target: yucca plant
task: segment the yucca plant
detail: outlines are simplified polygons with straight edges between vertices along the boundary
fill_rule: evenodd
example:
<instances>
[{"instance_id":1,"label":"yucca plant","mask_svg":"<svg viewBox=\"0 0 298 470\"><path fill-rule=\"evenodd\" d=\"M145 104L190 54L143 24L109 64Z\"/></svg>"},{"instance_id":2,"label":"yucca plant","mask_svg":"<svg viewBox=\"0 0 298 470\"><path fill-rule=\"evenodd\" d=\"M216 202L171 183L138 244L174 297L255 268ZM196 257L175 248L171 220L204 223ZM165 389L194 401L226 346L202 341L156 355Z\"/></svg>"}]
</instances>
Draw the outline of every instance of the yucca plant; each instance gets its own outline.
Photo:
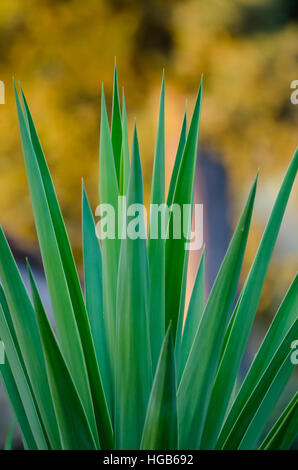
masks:
<instances>
[{"instance_id":1,"label":"yucca plant","mask_svg":"<svg viewBox=\"0 0 298 470\"><path fill-rule=\"evenodd\" d=\"M169 228L174 214L170 212L167 236L150 237L151 225L149 221L148 242L143 237L105 237L99 243L91 210L84 187L82 191L82 219L84 278L84 296L50 174L24 94L15 91L21 138L38 238L54 317L54 325L49 321L28 262L28 269L32 296L28 295L4 234L0 231L0 336L6 347L6 363L0 366L2 380L19 426L25 449L255 449L288 449L296 437L298 418L298 393L294 396L261 444L264 429L295 367L291 358L293 341L298 338L298 279L296 275L245 378L239 386L239 370L258 305L265 277L298 166L298 150L294 155L285 176L255 258L236 304L233 309L252 214L257 182L256 178L206 304L204 280L204 252L201 258L188 308L185 316L185 297L189 251L185 250L186 235L176 239ZM131 159L129 153L126 108L123 94L121 109L115 68L111 128L109 124L103 89L101 105L99 200L118 211L118 195L127 197L127 205L143 203L142 171L136 127L133 136ZM202 91L201 83L188 131L185 114L167 199L167 206L192 204L193 198ZM150 203L159 205L165 202L164 78L162 84ZM139 230L145 230L144 216L141 212ZM191 217L188 213L187 225L191 226Z\"/></svg>"}]
</instances>

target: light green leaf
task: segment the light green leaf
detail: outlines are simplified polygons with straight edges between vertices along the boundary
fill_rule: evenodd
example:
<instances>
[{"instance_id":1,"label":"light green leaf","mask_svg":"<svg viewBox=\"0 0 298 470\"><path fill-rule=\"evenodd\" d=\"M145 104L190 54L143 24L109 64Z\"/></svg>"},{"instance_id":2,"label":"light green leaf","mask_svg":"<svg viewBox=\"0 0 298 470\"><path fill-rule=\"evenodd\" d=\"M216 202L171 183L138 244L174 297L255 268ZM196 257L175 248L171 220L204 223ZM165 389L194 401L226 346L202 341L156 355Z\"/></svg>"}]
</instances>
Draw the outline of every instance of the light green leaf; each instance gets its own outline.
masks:
<instances>
[{"instance_id":1,"label":"light green leaf","mask_svg":"<svg viewBox=\"0 0 298 470\"><path fill-rule=\"evenodd\" d=\"M12 418L8 433L6 439L5 443L4 450L12 450L13 442L13 438L15 426L15 423L13 419Z\"/></svg>"},{"instance_id":2,"label":"light green leaf","mask_svg":"<svg viewBox=\"0 0 298 470\"><path fill-rule=\"evenodd\" d=\"M150 218L148 245L149 268L150 278L150 293L149 312L150 338L152 359L153 371L155 371L156 366L159 356L165 332L165 242L160 225L159 220L155 218L151 211ZM157 136L156 141L152 182L151 203L151 207L163 207L165 200L165 145L164 110L164 75L163 73L161 89L159 114Z\"/></svg>"},{"instance_id":3,"label":"light green leaf","mask_svg":"<svg viewBox=\"0 0 298 470\"><path fill-rule=\"evenodd\" d=\"M287 358L276 375L271 385L268 390L248 427L246 432L238 448L241 450L248 450L257 448L258 443L266 424L270 417L290 378L296 366Z\"/></svg>"},{"instance_id":4,"label":"light green leaf","mask_svg":"<svg viewBox=\"0 0 298 470\"><path fill-rule=\"evenodd\" d=\"M298 301L298 276L297 274L285 297L261 345L245 378L233 404L227 416L215 447L220 448L223 444L234 423L244 406L272 358L276 351L280 346L288 331L295 321L297 317Z\"/></svg>"},{"instance_id":5,"label":"light green leaf","mask_svg":"<svg viewBox=\"0 0 298 470\"><path fill-rule=\"evenodd\" d=\"M149 273L146 240L140 236L134 239L128 236L122 240L119 267L119 272L117 296L117 341L116 364L116 444L118 449L139 449L152 380L152 368L150 348L148 313L149 291ZM144 233L145 229L143 206L143 193L141 164L136 129L134 131L131 169L127 194L127 206L134 204L140 204L138 218L139 234ZM135 221L134 217L127 217L127 228Z\"/></svg>"},{"instance_id":6,"label":"light green leaf","mask_svg":"<svg viewBox=\"0 0 298 470\"><path fill-rule=\"evenodd\" d=\"M89 425L88 420L79 397L74 383L65 361L45 312L29 265L27 265L35 310L36 314L45 357L47 371L47 375L50 387L63 448L68 450L75 449L94 449L97 447Z\"/></svg>"},{"instance_id":7,"label":"light green leaf","mask_svg":"<svg viewBox=\"0 0 298 470\"><path fill-rule=\"evenodd\" d=\"M112 395L111 367L109 363L109 358L107 351L106 339L103 312L102 273L102 262L100 245L95 230L95 226L93 216L84 186L82 188L82 211L83 249L84 271L84 279L86 304L94 345L106 396L109 403Z\"/></svg>"},{"instance_id":8,"label":"light green leaf","mask_svg":"<svg viewBox=\"0 0 298 470\"><path fill-rule=\"evenodd\" d=\"M179 363L179 359L181 343L182 334L184 322L185 308L185 301L187 281L189 252L186 251L183 263L182 279L181 282L179 307L175 349L176 355L177 363ZM186 109L185 111L179 142L169 188L167 200L167 206L170 208L174 203L173 199L179 171L180 165L184 150L186 139L187 126L187 122ZM190 202L191 206L193 204L193 200L194 190ZM191 219L189 222L191 223Z\"/></svg>"},{"instance_id":9,"label":"light green leaf","mask_svg":"<svg viewBox=\"0 0 298 470\"><path fill-rule=\"evenodd\" d=\"M120 195L126 195L129 176L130 169L129 148L128 136L127 119L126 106L125 102L124 89L122 95L122 147L121 151L120 174Z\"/></svg>"},{"instance_id":10,"label":"light green leaf","mask_svg":"<svg viewBox=\"0 0 298 470\"><path fill-rule=\"evenodd\" d=\"M181 287L181 293L179 307L178 319L176 335L175 351L177 364L179 364L182 337L185 315L185 305L186 291L187 283L188 269L189 251L186 251L184 261L182 278ZM180 380L179 376L178 385Z\"/></svg>"},{"instance_id":11,"label":"light green leaf","mask_svg":"<svg viewBox=\"0 0 298 470\"><path fill-rule=\"evenodd\" d=\"M114 159L118 185L120 188L120 165L122 142L122 128L121 115L119 94L118 83L116 62L115 61L114 76L113 98L112 111L111 136Z\"/></svg>"},{"instance_id":12,"label":"light green leaf","mask_svg":"<svg viewBox=\"0 0 298 470\"><path fill-rule=\"evenodd\" d=\"M100 171L99 192L100 204L108 204L112 206L116 215L115 232L115 238L106 237L101 240L102 254L103 292L104 319L107 337L108 352L110 357L111 365L114 374L115 352L116 324L116 301L118 265L120 246L120 241L118 238L118 226L117 222L118 206L118 187L114 161L113 152L103 88L102 90L101 111L100 146Z\"/></svg>"},{"instance_id":13,"label":"light green leaf","mask_svg":"<svg viewBox=\"0 0 298 470\"><path fill-rule=\"evenodd\" d=\"M22 92L22 98L30 136L26 131L25 126L21 127L22 144L28 149L25 159L31 193L36 224L42 255L52 303L59 340L79 390L82 394L88 417L93 427L95 437L99 433L102 447L110 447L112 443L112 431L104 396L93 342L81 288L66 230L53 185L45 159L24 94ZM16 94L20 126L23 118L22 111ZM72 347L76 349L72 353Z\"/></svg>"},{"instance_id":14,"label":"light green leaf","mask_svg":"<svg viewBox=\"0 0 298 470\"><path fill-rule=\"evenodd\" d=\"M32 450L37 450L38 448L33 435L32 430L32 426L31 421L28 420L24 406L15 381L12 372L11 368L9 364L8 359L6 359L5 363L0 365L0 375L4 389L8 398L15 415L20 428L24 445L28 448ZM47 449L47 446L44 440L44 445L43 449Z\"/></svg>"},{"instance_id":15,"label":"light green leaf","mask_svg":"<svg viewBox=\"0 0 298 470\"><path fill-rule=\"evenodd\" d=\"M175 189L177 183L177 179L181 161L183 154L184 149L186 140L187 128L187 117L186 110L185 110L179 141L178 147L176 155L173 169L170 182L167 199L167 203L168 207L172 206Z\"/></svg>"},{"instance_id":16,"label":"light green leaf","mask_svg":"<svg viewBox=\"0 0 298 470\"><path fill-rule=\"evenodd\" d=\"M167 329L170 321L172 322L174 340L176 337L176 333L180 304L181 292L186 253L185 246L186 239L184 235L179 238L174 238L172 231L173 221L173 212L171 210L169 220L169 237L166 241L165 260L165 324ZM180 165L172 203L177 205L184 209L183 205L187 205L192 204L193 197L198 140L200 114L202 91L202 82L201 82L186 143L184 149L182 159ZM188 233L190 233L191 221L191 210L185 218L183 226L187 225Z\"/></svg>"},{"instance_id":17,"label":"light green leaf","mask_svg":"<svg viewBox=\"0 0 298 470\"><path fill-rule=\"evenodd\" d=\"M26 368L41 418L52 448L60 448L60 440L53 406L49 387L46 378L46 372L40 337L34 311L24 285L2 229L0 227L0 274L4 291L15 332L22 355L22 358ZM40 431L33 431L39 447L45 448L44 439L41 434L40 441L38 438ZM17 384L18 388L22 385L26 386L26 381L23 376ZM13 373L22 373L21 365ZM22 394L26 392L19 390ZM28 401L30 395L28 391ZM17 376L13 377L16 381ZM12 363L10 367L14 367Z\"/></svg>"},{"instance_id":18,"label":"light green leaf","mask_svg":"<svg viewBox=\"0 0 298 470\"><path fill-rule=\"evenodd\" d=\"M5 362L8 361L7 368L6 364L0 365L0 370L3 369L5 376L5 372L11 386L16 388L15 392L16 396L14 401L17 406L17 415L25 425L25 430L28 440L35 449L37 445L42 449L47 449L48 445L40 420L39 414L35 402L33 393L22 356L17 339L4 293L0 284L0 336L5 345ZM29 419L31 429L28 434L27 423ZM12 374L12 381L9 375ZM21 404L19 402L20 398Z\"/></svg>"},{"instance_id":19,"label":"light green leaf","mask_svg":"<svg viewBox=\"0 0 298 470\"><path fill-rule=\"evenodd\" d=\"M213 381L217 370L225 330L237 287L250 224L257 183L256 178L251 190L245 207L215 281L195 337L178 389L178 408L180 449L199 449L204 422L211 393Z\"/></svg>"},{"instance_id":20,"label":"light green leaf","mask_svg":"<svg viewBox=\"0 0 298 470\"><path fill-rule=\"evenodd\" d=\"M141 445L141 449L160 450L174 450L178 448L177 408L176 399L176 379L175 362L174 347L171 329L170 325L165 336L156 370L155 376L150 396L143 433Z\"/></svg>"},{"instance_id":21,"label":"light green leaf","mask_svg":"<svg viewBox=\"0 0 298 470\"><path fill-rule=\"evenodd\" d=\"M83 403L95 437L97 435L97 431L86 365L81 342L63 266L55 231L43 182L35 151L25 121L17 93L15 88L15 93L23 151L31 196L36 228L48 286L53 309L56 327L60 345Z\"/></svg>"},{"instance_id":22,"label":"light green leaf","mask_svg":"<svg viewBox=\"0 0 298 470\"><path fill-rule=\"evenodd\" d=\"M296 392L292 399L281 415L267 435L260 447L261 450L288 450L291 446L297 435L298 431L297 425L298 421L298 392Z\"/></svg>"},{"instance_id":23,"label":"light green leaf","mask_svg":"<svg viewBox=\"0 0 298 470\"><path fill-rule=\"evenodd\" d=\"M205 304L205 248L202 253L201 258L196 277L187 313L183 330L182 339L180 343L178 367L179 372L178 377L178 383L179 383L193 343L195 335L202 317ZM176 347L177 349L177 342Z\"/></svg>"},{"instance_id":24,"label":"light green leaf","mask_svg":"<svg viewBox=\"0 0 298 470\"><path fill-rule=\"evenodd\" d=\"M273 209L254 261L242 291L240 300L235 315L229 336L218 371L213 389L208 411L202 444L206 448L211 448L214 446L223 421L229 400L234 384L253 322L271 257L285 210L292 186L294 182L298 167L298 151L296 151L286 174ZM215 416L214 412L215 408L217 412Z\"/></svg>"},{"instance_id":25,"label":"light green leaf","mask_svg":"<svg viewBox=\"0 0 298 470\"><path fill-rule=\"evenodd\" d=\"M224 449L237 449L239 446L247 430L259 407L266 396L276 377L288 361L289 367L293 366L290 359L291 352L291 344L294 339L297 338L298 330L298 318L297 318L271 360L269 364L256 385L247 401L241 410L234 423L222 447Z\"/></svg>"}]
</instances>

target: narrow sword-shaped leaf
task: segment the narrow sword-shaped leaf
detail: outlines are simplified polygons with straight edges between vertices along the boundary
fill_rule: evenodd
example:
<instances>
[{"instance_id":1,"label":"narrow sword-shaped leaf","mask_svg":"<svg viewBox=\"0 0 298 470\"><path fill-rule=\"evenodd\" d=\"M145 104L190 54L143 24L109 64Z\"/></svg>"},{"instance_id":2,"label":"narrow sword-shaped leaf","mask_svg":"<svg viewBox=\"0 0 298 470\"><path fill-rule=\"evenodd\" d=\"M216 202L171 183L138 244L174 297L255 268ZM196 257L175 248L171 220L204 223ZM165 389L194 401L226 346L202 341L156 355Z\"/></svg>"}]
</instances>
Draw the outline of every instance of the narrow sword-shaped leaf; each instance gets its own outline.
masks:
<instances>
[{"instance_id":1,"label":"narrow sword-shaped leaf","mask_svg":"<svg viewBox=\"0 0 298 470\"><path fill-rule=\"evenodd\" d=\"M217 369L226 326L236 291L246 244L256 190L257 178L251 190L245 207L231 241L212 289L194 340L178 389L178 410L180 445L181 449L195 449L199 448L205 418L212 389L212 385Z\"/></svg>"},{"instance_id":2,"label":"narrow sword-shaped leaf","mask_svg":"<svg viewBox=\"0 0 298 470\"><path fill-rule=\"evenodd\" d=\"M184 323L185 313L185 302L187 282L188 269L189 251L186 251L185 254L183 264L180 292L180 296L178 314L175 349L177 363L179 364L180 351L181 347L181 341ZM184 150L186 139L187 123L186 108L184 116L178 147L168 193L167 204L168 207L175 203L173 200L179 172L180 165ZM193 183L191 199L189 202L190 206L193 207L194 189L194 183ZM189 226L188 234L190 230L192 218L192 208L187 222Z\"/></svg>"},{"instance_id":3,"label":"narrow sword-shaped leaf","mask_svg":"<svg viewBox=\"0 0 298 470\"><path fill-rule=\"evenodd\" d=\"M25 411L32 421L35 429L35 433L37 433L36 442L44 448L50 447L50 443L41 417L39 409L27 370L13 323L3 288L0 283L0 304L3 310L4 316L5 317L2 322L2 327L5 331L6 343L8 343L12 346L9 349L12 354L11 361L12 366L11 371L16 380L15 381L16 385L20 391L20 397L24 404Z\"/></svg>"},{"instance_id":4,"label":"narrow sword-shaped leaf","mask_svg":"<svg viewBox=\"0 0 298 470\"><path fill-rule=\"evenodd\" d=\"M32 388L47 435L52 447L56 448L60 448L60 440L52 401L49 387L46 378L46 372L41 342L34 311L23 282L4 234L2 228L0 228L0 275L2 283L16 335Z\"/></svg>"},{"instance_id":5,"label":"narrow sword-shaped leaf","mask_svg":"<svg viewBox=\"0 0 298 470\"><path fill-rule=\"evenodd\" d=\"M45 191L38 163L31 139L26 126L24 116L16 89L15 93L23 151L28 179L37 232L48 286L52 304L56 327L60 344L62 350L83 403L95 437L98 439L95 418L86 366L80 337L68 288L62 261Z\"/></svg>"},{"instance_id":6,"label":"narrow sword-shaped leaf","mask_svg":"<svg viewBox=\"0 0 298 470\"><path fill-rule=\"evenodd\" d=\"M12 341L13 341L14 347L18 356L23 370L26 376L28 384L30 381L27 373L25 364L22 355L17 338L14 327L12 319L7 302L3 288L1 284L0 285L0 304L2 307L5 318L5 324L7 324Z\"/></svg>"},{"instance_id":7,"label":"narrow sword-shaped leaf","mask_svg":"<svg viewBox=\"0 0 298 470\"><path fill-rule=\"evenodd\" d=\"M141 449L160 450L174 450L178 448L177 406L176 399L176 379L175 360L173 339L170 325L164 339L157 366L149 401L143 433L141 445Z\"/></svg>"},{"instance_id":8,"label":"narrow sword-shaped leaf","mask_svg":"<svg viewBox=\"0 0 298 470\"><path fill-rule=\"evenodd\" d=\"M122 128L121 115L119 94L118 83L116 62L115 61L114 76L113 96L112 111L111 136L114 159L118 185L120 188L120 165L122 142Z\"/></svg>"},{"instance_id":9,"label":"narrow sword-shaped leaf","mask_svg":"<svg viewBox=\"0 0 298 470\"><path fill-rule=\"evenodd\" d=\"M28 433L26 422L29 419L31 431L29 434L29 441L34 435L34 442L33 447L37 446L42 449L48 449L48 444L45 437L38 413L35 404L30 385L22 358L18 345L16 341L14 332L7 322L8 317L10 316L7 305L1 301L0 306L0 336L5 345L6 360L8 360L9 370L12 374L15 385L22 403L22 407L26 416L19 416L25 424L25 432ZM18 407L19 411L21 412L20 407Z\"/></svg>"},{"instance_id":10,"label":"narrow sword-shaped leaf","mask_svg":"<svg viewBox=\"0 0 298 470\"><path fill-rule=\"evenodd\" d=\"M95 226L93 216L84 186L82 188L82 213L83 249L84 271L84 279L86 304L94 345L105 392L109 406L112 393L112 384L110 376L111 372L107 350L105 328L103 314L102 270L102 261L100 244L95 231Z\"/></svg>"},{"instance_id":11,"label":"narrow sword-shaped leaf","mask_svg":"<svg viewBox=\"0 0 298 470\"><path fill-rule=\"evenodd\" d=\"M172 321L174 340L176 337L177 324L180 306L181 290L186 253L185 248L186 239L184 234L179 238L175 238L171 232L175 221L171 210L169 220L169 237L166 241L165 258L165 321L166 329L170 321ZM182 211L184 205L192 204L196 162L197 158L197 153L199 126L202 91L202 82L201 82L188 135L178 173L172 204L178 204ZM183 227L187 226L189 232L191 224L191 215L189 210L188 219L183 221Z\"/></svg>"},{"instance_id":12,"label":"narrow sword-shaped leaf","mask_svg":"<svg viewBox=\"0 0 298 470\"><path fill-rule=\"evenodd\" d=\"M237 449L246 432L260 405L271 386L275 378L278 374L286 361L288 361L290 366L292 365L290 360L291 350L291 342L297 337L298 329L298 318L290 329L283 341L271 360L268 366L261 377L249 398L242 409L224 443L222 447L224 449Z\"/></svg>"},{"instance_id":13,"label":"narrow sword-shaped leaf","mask_svg":"<svg viewBox=\"0 0 298 470\"><path fill-rule=\"evenodd\" d=\"M281 415L267 435L260 447L261 450L288 450L291 446L297 435L298 431L297 427L298 417L298 392L296 392L292 399Z\"/></svg>"},{"instance_id":14,"label":"narrow sword-shaped leaf","mask_svg":"<svg viewBox=\"0 0 298 470\"><path fill-rule=\"evenodd\" d=\"M261 345L245 378L233 404L227 416L215 447L220 448L223 444L237 417L247 401L261 376L269 364L271 359L282 342L286 334L297 318L298 300L298 276L297 274L285 297Z\"/></svg>"},{"instance_id":15,"label":"narrow sword-shaped leaf","mask_svg":"<svg viewBox=\"0 0 298 470\"><path fill-rule=\"evenodd\" d=\"M202 253L201 258L196 277L184 325L181 343L178 365L178 384L182 374L194 340L195 334L198 328L203 312L205 304L205 248Z\"/></svg>"},{"instance_id":16,"label":"narrow sword-shaped leaf","mask_svg":"<svg viewBox=\"0 0 298 470\"><path fill-rule=\"evenodd\" d=\"M13 438L15 426L15 422L14 419L12 419L10 424L8 433L6 439L5 443L4 450L12 450L13 444Z\"/></svg>"},{"instance_id":17,"label":"narrow sword-shaped leaf","mask_svg":"<svg viewBox=\"0 0 298 470\"><path fill-rule=\"evenodd\" d=\"M149 227L148 248L150 283L149 321L150 327L150 337L152 360L153 372L155 370L163 340L165 331L165 241L163 235L163 230L160 224L157 211L157 219L152 212L158 206L163 207L165 200L165 135L164 112L164 74L163 74L161 87L160 102L157 136L156 141L152 182L150 220Z\"/></svg>"},{"instance_id":18,"label":"narrow sword-shaped leaf","mask_svg":"<svg viewBox=\"0 0 298 470\"><path fill-rule=\"evenodd\" d=\"M168 193L167 200L167 204L169 208L172 204L179 170L181 161L183 154L184 149L186 140L187 128L187 118L186 109L185 111L182 124L182 126L179 141L176 155L171 177Z\"/></svg>"},{"instance_id":19,"label":"narrow sword-shaped leaf","mask_svg":"<svg viewBox=\"0 0 298 470\"><path fill-rule=\"evenodd\" d=\"M132 238L128 235L122 240L119 267L119 273L117 295L117 343L116 366L116 444L118 449L139 449L152 380L152 364L151 360L148 315L149 289L149 271L146 241L143 237L145 230L143 198L142 174L137 135L135 127L133 140L132 159L127 195L127 206L138 204L138 212L137 223L139 227L139 234ZM135 217L127 215L127 231L135 222Z\"/></svg>"},{"instance_id":20,"label":"narrow sword-shaped leaf","mask_svg":"<svg viewBox=\"0 0 298 470\"><path fill-rule=\"evenodd\" d=\"M182 278L181 287L181 293L179 305L178 321L177 326L175 347L176 361L179 364L182 337L185 315L185 303L187 283L188 268L189 252L190 251L186 251L184 261ZM192 203L193 205L193 198ZM180 381L180 376L179 379Z\"/></svg>"},{"instance_id":21,"label":"narrow sword-shaped leaf","mask_svg":"<svg viewBox=\"0 0 298 470\"><path fill-rule=\"evenodd\" d=\"M25 96L21 90L28 131L30 135L41 177L45 196L54 230L65 277L74 314L83 349L93 402L94 409L97 426L101 441L102 447L106 447L110 448L112 444L112 431L103 393L99 371L93 342L79 279L65 226L52 181L44 155L33 121Z\"/></svg>"},{"instance_id":22,"label":"narrow sword-shaped leaf","mask_svg":"<svg viewBox=\"0 0 298 470\"><path fill-rule=\"evenodd\" d=\"M45 357L48 379L50 386L62 443L64 449L94 449L97 447L90 428L89 423L70 373L62 355L54 334L45 312L29 265L27 265L28 269L32 295Z\"/></svg>"},{"instance_id":23,"label":"narrow sword-shaped leaf","mask_svg":"<svg viewBox=\"0 0 298 470\"><path fill-rule=\"evenodd\" d=\"M25 409L10 367L7 359L5 364L0 364L0 376L6 393L11 406L13 410L19 426L22 437L23 442L26 447L31 450L37 450L38 447L35 441L31 428L31 422L28 420ZM45 445L44 449L48 448Z\"/></svg>"},{"instance_id":24,"label":"narrow sword-shaped leaf","mask_svg":"<svg viewBox=\"0 0 298 470\"><path fill-rule=\"evenodd\" d=\"M238 448L241 450L248 450L257 448L258 443L266 424L268 421L274 409L286 386L289 381L296 365L287 359L281 367L268 390L249 425L245 434L240 443Z\"/></svg>"},{"instance_id":25,"label":"narrow sword-shaped leaf","mask_svg":"<svg viewBox=\"0 0 298 470\"><path fill-rule=\"evenodd\" d=\"M115 352L116 324L116 299L117 285L118 265L120 246L120 241L118 238L118 230L117 217L116 215L115 232L115 238L105 237L101 240L102 254L103 290L103 296L104 316L107 339L108 350L112 369L114 374ZM108 204L113 207L114 214L118 215L118 187L111 140L106 107L103 88L102 88L101 111L100 144L100 171L99 192L100 204ZM100 215L97 211L95 215Z\"/></svg>"},{"instance_id":26,"label":"narrow sword-shaped leaf","mask_svg":"<svg viewBox=\"0 0 298 470\"><path fill-rule=\"evenodd\" d=\"M264 233L257 253L255 259L243 288L231 330L223 355L216 378L212 393L202 442L205 448L212 448L215 443L222 424L229 400L230 395L239 369L249 334L251 329L261 294L262 289L283 216L295 177L297 173L298 165L298 151L296 151L286 174ZM213 410L217 409L216 417Z\"/></svg>"},{"instance_id":27,"label":"narrow sword-shaped leaf","mask_svg":"<svg viewBox=\"0 0 298 470\"><path fill-rule=\"evenodd\" d=\"M127 119L126 106L125 101L124 90L123 88L122 95L122 147L121 151L120 182L120 189L119 191L120 195L126 195L129 176L130 169L129 148L128 136Z\"/></svg>"},{"instance_id":28,"label":"narrow sword-shaped leaf","mask_svg":"<svg viewBox=\"0 0 298 470\"><path fill-rule=\"evenodd\" d=\"M226 345L228 341L229 337L236 315L239 304L240 303L241 293L239 295L235 306L232 314L229 320L228 325L226 329L224 340L221 352L220 363L223 356Z\"/></svg>"}]
</instances>

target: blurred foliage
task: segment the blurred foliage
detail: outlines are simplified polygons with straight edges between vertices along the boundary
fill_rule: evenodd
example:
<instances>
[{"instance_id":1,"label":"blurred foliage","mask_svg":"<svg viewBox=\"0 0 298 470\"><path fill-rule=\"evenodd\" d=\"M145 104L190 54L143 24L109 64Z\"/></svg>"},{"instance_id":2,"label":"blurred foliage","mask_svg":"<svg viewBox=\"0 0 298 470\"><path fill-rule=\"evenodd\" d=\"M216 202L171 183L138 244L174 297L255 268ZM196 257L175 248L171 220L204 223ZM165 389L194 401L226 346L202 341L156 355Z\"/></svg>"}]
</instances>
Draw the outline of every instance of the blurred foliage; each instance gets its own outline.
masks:
<instances>
[{"instance_id":1,"label":"blurred foliage","mask_svg":"<svg viewBox=\"0 0 298 470\"><path fill-rule=\"evenodd\" d=\"M125 87L130 129L136 115L139 130L147 201L152 164L162 68L166 68L166 95L167 165L171 167L187 95L191 107L203 71L204 75L204 96L199 145L219 154L228 170L234 213L238 213L257 168L261 169L260 189L265 183L263 175L271 175L267 183L275 192L296 145L298 120L297 109L290 101L290 82L297 78L297 9L294 0L236 0L230 1L162 0L33 0L29 2L18 0L0 0L0 78L6 84L6 104L0 108L1 143L0 147L1 221L7 231L32 246L35 239L34 227L21 150L11 83L12 76L21 81L35 119L74 246L78 256L81 241L80 208L81 176L84 180L94 208L98 200L99 89L103 80L108 101L111 103L113 63L116 55L121 87ZM297 263L297 246L294 253L272 261L279 267L266 288L272 290L278 282L281 289L288 284ZM264 219L270 208L264 205L256 213L254 233L248 244L249 260L254 253ZM268 307L268 296L264 296L263 309ZM297 210L297 201L290 206L290 211Z\"/></svg>"}]
</instances>

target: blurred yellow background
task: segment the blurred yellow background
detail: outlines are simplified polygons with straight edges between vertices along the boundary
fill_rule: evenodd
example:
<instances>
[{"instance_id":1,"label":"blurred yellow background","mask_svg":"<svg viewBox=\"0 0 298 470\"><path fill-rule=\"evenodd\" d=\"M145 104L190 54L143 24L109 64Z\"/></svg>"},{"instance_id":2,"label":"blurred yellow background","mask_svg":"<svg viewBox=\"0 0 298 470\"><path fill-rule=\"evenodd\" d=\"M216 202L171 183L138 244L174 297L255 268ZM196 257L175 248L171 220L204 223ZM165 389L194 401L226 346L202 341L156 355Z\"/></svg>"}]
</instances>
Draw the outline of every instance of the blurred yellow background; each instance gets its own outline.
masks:
<instances>
[{"instance_id":1,"label":"blurred yellow background","mask_svg":"<svg viewBox=\"0 0 298 470\"><path fill-rule=\"evenodd\" d=\"M222 162L227 175L231 224L235 223L256 172L260 168L259 188L252 230L249 240L245 268L247 272L285 170L297 144L298 107L290 102L290 83L298 78L297 11L294 0L236 0L232 1L164 0L87 0L0 0L0 79L6 84L5 105L0 106L1 143L0 148L1 222L8 235L12 237L26 250L36 249L36 237L19 136L12 84L12 77L21 82L30 106L50 168L77 260L80 265L81 225L81 180L83 176L93 208L98 204L98 157L100 102L100 85L104 82L107 101L111 104L114 59L116 55L120 87L124 86L130 129L136 116L140 140L146 202L149 197L162 68L166 72L166 137L167 183L175 154L186 100L189 116L202 72L204 76L204 92L200 134L200 149L206 149ZM260 308L261 312L270 312L277 306L296 270L298 261L297 226L298 191L296 186L291 198L279 243L272 261Z\"/></svg>"}]
</instances>

